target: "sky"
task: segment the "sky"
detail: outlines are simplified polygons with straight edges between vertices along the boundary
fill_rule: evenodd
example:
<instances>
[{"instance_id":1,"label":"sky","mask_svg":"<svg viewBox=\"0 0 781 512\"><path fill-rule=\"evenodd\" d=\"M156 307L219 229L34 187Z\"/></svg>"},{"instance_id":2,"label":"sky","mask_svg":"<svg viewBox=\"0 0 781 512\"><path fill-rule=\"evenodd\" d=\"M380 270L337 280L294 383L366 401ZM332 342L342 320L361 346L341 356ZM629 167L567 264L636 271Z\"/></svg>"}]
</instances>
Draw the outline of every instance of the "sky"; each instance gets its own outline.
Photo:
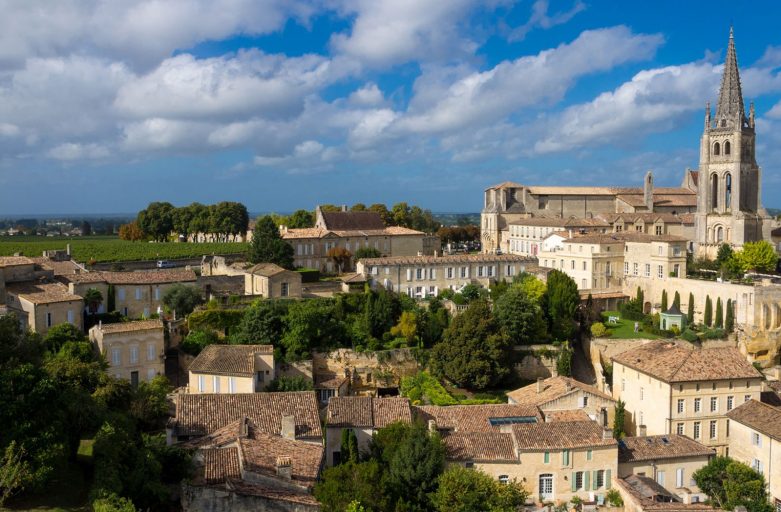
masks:
<instances>
[{"instance_id":1,"label":"sky","mask_svg":"<svg viewBox=\"0 0 781 512\"><path fill-rule=\"evenodd\" d=\"M777 31L781 3L768 0L743 4L724 0L633 2L574 0L88 0L0 0L0 214L89 213L137 212L153 200L183 205L195 202L241 201L252 211L288 212L322 203L346 204L405 201L441 212L473 212L481 209L484 188L508 180L526 184L640 186L645 171L653 170L657 186L678 186L687 167L697 169L705 103L716 101L729 30L733 25L745 101L756 102L757 158L763 170L763 201L767 207L781 207L781 31Z\"/></svg>"}]
</instances>

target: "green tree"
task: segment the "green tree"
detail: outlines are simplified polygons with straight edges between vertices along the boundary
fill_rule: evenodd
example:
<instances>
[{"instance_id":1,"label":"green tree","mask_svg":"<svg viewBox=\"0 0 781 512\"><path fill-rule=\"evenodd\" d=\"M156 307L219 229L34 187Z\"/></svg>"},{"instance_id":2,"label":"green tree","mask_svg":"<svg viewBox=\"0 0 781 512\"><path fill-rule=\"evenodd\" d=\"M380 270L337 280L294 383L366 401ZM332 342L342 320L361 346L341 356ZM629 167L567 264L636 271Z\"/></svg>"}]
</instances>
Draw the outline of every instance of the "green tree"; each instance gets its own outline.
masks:
<instances>
[{"instance_id":1,"label":"green tree","mask_svg":"<svg viewBox=\"0 0 781 512\"><path fill-rule=\"evenodd\" d=\"M706 298L704 314L704 324L709 327L713 324L712 319L713 311L712 302L709 294Z\"/></svg>"},{"instance_id":2,"label":"green tree","mask_svg":"<svg viewBox=\"0 0 781 512\"><path fill-rule=\"evenodd\" d=\"M154 240L159 242L163 242L167 240L169 235L173 230L173 218L174 206L167 202L154 202L149 204L147 208L139 212L136 221L140 229L148 236Z\"/></svg>"},{"instance_id":3,"label":"green tree","mask_svg":"<svg viewBox=\"0 0 781 512\"><path fill-rule=\"evenodd\" d=\"M352 253L345 248L341 247L333 247L327 251L326 255L328 259L332 261L337 270L340 274L344 271L349 270L352 259Z\"/></svg>"},{"instance_id":4,"label":"green tree","mask_svg":"<svg viewBox=\"0 0 781 512\"><path fill-rule=\"evenodd\" d=\"M514 481L504 484L479 470L469 469L459 466L452 466L439 477L438 487L432 498L435 509L440 512L475 512L479 511L502 512L513 512L519 510L524 504L528 494L520 484Z\"/></svg>"},{"instance_id":5,"label":"green tree","mask_svg":"<svg viewBox=\"0 0 781 512\"><path fill-rule=\"evenodd\" d=\"M707 465L694 472L692 476L698 486L710 499L713 504L724 510L732 510L737 506L745 506L749 512L772 512L773 508L768 501L764 477L757 471L741 463L726 457L717 456L711 459Z\"/></svg>"},{"instance_id":6,"label":"green tree","mask_svg":"<svg viewBox=\"0 0 781 512\"><path fill-rule=\"evenodd\" d=\"M519 287L526 295L529 298L540 304L547 288L545 283L531 273L522 272L513 277L513 284Z\"/></svg>"},{"instance_id":7,"label":"green tree","mask_svg":"<svg viewBox=\"0 0 781 512\"><path fill-rule=\"evenodd\" d=\"M726 305L726 310L724 328L728 334L734 330L734 307L731 299L728 299Z\"/></svg>"},{"instance_id":8,"label":"green tree","mask_svg":"<svg viewBox=\"0 0 781 512\"><path fill-rule=\"evenodd\" d=\"M0 508L4 504L6 500L15 494L22 491L26 482L30 479L30 464L25 458L25 452L23 448L18 445L17 441L13 440L6 447L4 452L0 458Z\"/></svg>"},{"instance_id":9,"label":"green tree","mask_svg":"<svg viewBox=\"0 0 781 512\"><path fill-rule=\"evenodd\" d=\"M548 275L546 292L543 298L543 308L547 315L549 326L549 333L553 339L562 340L570 340L575 332L575 315L580 302L580 298L576 283L564 272L554 269Z\"/></svg>"},{"instance_id":10,"label":"green tree","mask_svg":"<svg viewBox=\"0 0 781 512\"><path fill-rule=\"evenodd\" d=\"M409 205L405 202L401 202L396 204L392 207L390 212L392 221L394 225L404 227L410 227L410 209Z\"/></svg>"},{"instance_id":11,"label":"green tree","mask_svg":"<svg viewBox=\"0 0 781 512\"><path fill-rule=\"evenodd\" d=\"M361 463L352 463L342 464L327 468L323 471L319 482L314 486L314 496L320 502L323 512L343 512L353 502L358 501L369 510L378 512L389 510L389 500L381 484L383 473L381 465L376 459Z\"/></svg>"},{"instance_id":12,"label":"green tree","mask_svg":"<svg viewBox=\"0 0 781 512\"><path fill-rule=\"evenodd\" d=\"M754 242L748 242L744 244L743 250L737 253L736 257L741 267L744 272L752 271L757 272L774 272L777 266L779 257L775 249L771 243L765 240Z\"/></svg>"},{"instance_id":13,"label":"green tree","mask_svg":"<svg viewBox=\"0 0 781 512\"><path fill-rule=\"evenodd\" d=\"M187 354L197 356L206 346L219 342L219 338L215 332L211 330L201 330L199 329L190 331L180 345L181 350Z\"/></svg>"},{"instance_id":14,"label":"green tree","mask_svg":"<svg viewBox=\"0 0 781 512\"><path fill-rule=\"evenodd\" d=\"M690 292L688 303L687 316L687 325L692 325L694 322L694 298L693 293Z\"/></svg>"},{"instance_id":15,"label":"green tree","mask_svg":"<svg viewBox=\"0 0 781 512\"><path fill-rule=\"evenodd\" d=\"M387 227L393 224L393 216L384 204L376 203L369 206L368 210L378 213Z\"/></svg>"},{"instance_id":16,"label":"green tree","mask_svg":"<svg viewBox=\"0 0 781 512\"><path fill-rule=\"evenodd\" d=\"M663 290L662 293L661 304L661 308L662 312L664 312L668 310L668 296L666 290Z\"/></svg>"},{"instance_id":17,"label":"green tree","mask_svg":"<svg viewBox=\"0 0 781 512\"><path fill-rule=\"evenodd\" d=\"M161 302L171 310L176 312L179 317L183 317L189 315L196 307L204 302L203 297L199 288L194 286L177 283L170 287L164 294Z\"/></svg>"},{"instance_id":18,"label":"green tree","mask_svg":"<svg viewBox=\"0 0 781 512\"><path fill-rule=\"evenodd\" d=\"M390 331L391 334L396 337L402 337L409 343L413 343L417 336L418 320L416 314L410 311L404 311L401 315L398 324L392 327Z\"/></svg>"},{"instance_id":19,"label":"green tree","mask_svg":"<svg viewBox=\"0 0 781 512\"><path fill-rule=\"evenodd\" d=\"M565 341L561 343L556 362L556 368L558 375L568 377L572 376L572 363L574 352L569 343Z\"/></svg>"},{"instance_id":20,"label":"green tree","mask_svg":"<svg viewBox=\"0 0 781 512\"><path fill-rule=\"evenodd\" d=\"M636 299L638 303L642 306L644 302L644 293L641 287L639 285L637 288L636 295Z\"/></svg>"},{"instance_id":21,"label":"green tree","mask_svg":"<svg viewBox=\"0 0 781 512\"><path fill-rule=\"evenodd\" d=\"M462 289L459 293L464 299L468 303L478 299L483 295L483 288L476 284L472 283L467 283Z\"/></svg>"},{"instance_id":22,"label":"green tree","mask_svg":"<svg viewBox=\"0 0 781 512\"><path fill-rule=\"evenodd\" d=\"M294 250L292 246L283 240L276 225L271 217L267 215L257 219L254 229L247 256L249 261L254 264L261 263L273 263L287 269L292 269L294 264Z\"/></svg>"},{"instance_id":23,"label":"green tree","mask_svg":"<svg viewBox=\"0 0 781 512\"><path fill-rule=\"evenodd\" d=\"M357 437L353 429L349 428L343 428L341 434L341 459L343 463L351 462L355 463L359 462L359 455Z\"/></svg>"},{"instance_id":24,"label":"green tree","mask_svg":"<svg viewBox=\"0 0 781 512\"><path fill-rule=\"evenodd\" d=\"M284 330L284 321L288 308L284 301L260 300L254 302L251 307L247 308L238 325L230 336L230 342L234 344L247 344L278 345Z\"/></svg>"},{"instance_id":25,"label":"green tree","mask_svg":"<svg viewBox=\"0 0 781 512\"><path fill-rule=\"evenodd\" d=\"M681 304L680 295L678 291L676 289L673 301L673 307L674 307L680 311Z\"/></svg>"},{"instance_id":26,"label":"green tree","mask_svg":"<svg viewBox=\"0 0 781 512\"><path fill-rule=\"evenodd\" d=\"M95 512L136 512L136 509L131 500L120 497L113 493L108 493L92 502L92 510Z\"/></svg>"},{"instance_id":27,"label":"green tree","mask_svg":"<svg viewBox=\"0 0 781 512\"><path fill-rule=\"evenodd\" d=\"M510 373L512 345L500 331L493 317L490 307L486 301L479 300L470 304L466 311L455 317L443 334L442 341L434 346L431 352L431 364L434 371L461 386L473 389L483 389L495 385Z\"/></svg>"},{"instance_id":28,"label":"green tree","mask_svg":"<svg viewBox=\"0 0 781 512\"><path fill-rule=\"evenodd\" d=\"M720 268L733 257L734 252L730 245L724 242L719 248L717 255L716 262L717 268Z\"/></svg>"},{"instance_id":29,"label":"green tree","mask_svg":"<svg viewBox=\"0 0 781 512\"><path fill-rule=\"evenodd\" d=\"M308 391L314 389L312 380L302 376L294 376L290 377L286 376L279 376L272 380L266 387L266 391L273 392Z\"/></svg>"},{"instance_id":30,"label":"green tree","mask_svg":"<svg viewBox=\"0 0 781 512\"><path fill-rule=\"evenodd\" d=\"M382 256L381 252L377 248L371 247L362 247L357 249L355 253L355 259L357 260L373 258L378 258Z\"/></svg>"},{"instance_id":31,"label":"green tree","mask_svg":"<svg viewBox=\"0 0 781 512\"><path fill-rule=\"evenodd\" d=\"M625 435L625 403L619 399L616 404L614 408L613 435L615 439L622 439Z\"/></svg>"},{"instance_id":32,"label":"green tree","mask_svg":"<svg viewBox=\"0 0 781 512\"><path fill-rule=\"evenodd\" d=\"M99 310L100 306L103 301L103 295L98 289L94 288L89 288L84 294L83 298L84 298L85 303L91 314L95 314Z\"/></svg>"},{"instance_id":33,"label":"green tree","mask_svg":"<svg viewBox=\"0 0 781 512\"><path fill-rule=\"evenodd\" d=\"M292 213L287 219L287 227L293 229L309 228L314 227L315 220L312 212L300 209Z\"/></svg>"},{"instance_id":34,"label":"green tree","mask_svg":"<svg viewBox=\"0 0 781 512\"><path fill-rule=\"evenodd\" d=\"M313 349L326 349L336 347L346 338L344 324L338 321L335 315L333 302L326 299L311 299L305 301L295 302L290 305L285 320L286 329L280 340L285 356L289 361L309 358Z\"/></svg>"},{"instance_id":35,"label":"green tree","mask_svg":"<svg viewBox=\"0 0 781 512\"><path fill-rule=\"evenodd\" d=\"M51 327L47 332L44 339L47 349L53 353L57 353L64 344L68 342L86 341L86 338L82 331L72 324L68 323L62 323Z\"/></svg>"},{"instance_id":36,"label":"green tree","mask_svg":"<svg viewBox=\"0 0 781 512\"><path fill-rule=\"evenodd\" d=\"M497 322L509 340L515 345L530 345L536 343L545 338L545 326L544 316L538 302L528 297L520 286L513 286L495 302L494 312Z\"/></svg>"},{"instance_id":37,"label":"green tree","mask_svg":"<svg viewBox=\"0 0 781 512\"><path fill-rule=\"evenodd\" d=\"M150 382L140 382L135 390L131 403L129 411L131 417L135 419L139 427L144 431L149 431L162 430L169 416L169 404L167 396L173 389L166 376L155 376Z\"/></svg>"},{"instance_id":38,"label":"green tree","mask_svg":"<svg viewBox=\"0 0 781 512\"><path fill-rule=\"evenodd\" d=\"M723 314L723 310L721 298L717 298L715 318L715 324L714 324L716 328L723 328L724 319Z\"/></svg>"}]
</instances>

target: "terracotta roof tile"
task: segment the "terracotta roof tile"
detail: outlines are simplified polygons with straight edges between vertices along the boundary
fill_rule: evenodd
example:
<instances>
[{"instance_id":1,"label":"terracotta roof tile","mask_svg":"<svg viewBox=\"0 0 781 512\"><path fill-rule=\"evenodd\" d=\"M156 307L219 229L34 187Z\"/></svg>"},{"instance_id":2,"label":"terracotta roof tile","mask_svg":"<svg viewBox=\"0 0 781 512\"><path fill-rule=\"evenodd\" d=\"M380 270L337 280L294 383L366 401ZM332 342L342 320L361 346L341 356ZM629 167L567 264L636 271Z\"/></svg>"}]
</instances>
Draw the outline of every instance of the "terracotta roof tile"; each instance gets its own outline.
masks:
<instances>
[{"instance_id":1,"label":"terracotta roof tile","mask_svg":"<svg viewBox=\"0 0 781 512\"><path fill-rule=\"evenodd\" d=\"M642 511L647 512L695 512L712 511L721 510L712 507L704 503L697 503L685 504L681 502L679 498L668 491L654 480L648 477L633 474L626 477L616 479L617 485L639 502Z\"/></svg>"},{"instance_id":2,"label":"terracotta roof tile","mask_svg":"<svg viewBox=\"0 0 781 512\"><path fill-rule=\"evenodd\" d=\"M613 361L647 374L666 382L686 382L710 380L749 379L762 377L761 373L752 366L736 348L695 349L667 341L652 341L614 356Z\"/></svg>"},{"instance_id":3,"label":"terracotta roof tile","mask_svg":"<svg viewBox=\"0 0 781 512\"><path fill-rule=\"evenodd\" d=\"M206 346L192 362L189 368L189 372L253 377L255 371L255 354L273 354L273 345L232 345L212 344Z\"/></svg>"},{"instance_id":4,"label":"terracotta roof tile","mask_svg":"<svg viewBox=\"0 0 781 512\"><path fill-rule=\"evenodd\" d=\"M24 256L0 256L0 268L10 266L30 265L35 263L32 259Z\"/></svg>"},{"instance_id":5,"label":"terracotta roof tile","mask_svg":"<svg viewBox=\"0 0 781 512\"><path fill-rule=\"evenodd\" d=\"M80 283L105 282L111 284L158 284L182 282L191 282L196 281L197 277L194 271L182 269L161 269L157 270L150 270L131 272L97 271L62 276L63 278L71 282Z\"/></svg>"},{"instance_id":6,"label":"terracotta roof tile","mask_svg":"<svg viewBox=\"0 0 781 512\"><path fill-rule=\"evenodd\" d=\"M574 421L572 422L551 422L524 424L516 424L512 426L512 431L519 449L524 450L563 449L606 446L614 446L618 443L611 437L605 439L605 429L594 421Z\"/></svg>"},{"instance_id":7,"label":"terracotta roof tile","mask_svg":"<svg viewBox=\"0 0 781 512\"><path fill-rule=\"evenodd\" d=\"M147 320L112 323L107 323L97 326L97 329L101 330L104 334L111 334L125 332L130 332L155 329L163 329L163 325L162 321L158 319Z\"/></svg>"},{"instance_id":8,"label":"terracotta roof tile","mask_svg":"<svg viewBox=\"0 0 781 512\"><path fill-rule=\"evenodd\" d=\"M518 458L515 453L512 434L497 432L456 432L447 434L442 437L446 450L447 460L489 462L517 462Z\"/></svg>"},{"instance_id":9,"label":"terracotta roof tile","mask_svg":"<svg viewBox=\"0 0 781 512\"><path fill-rule=\"evenodd\" d=\"M435 420L438 430L448 430L458 432L488 432L497 431L503 418L506 424L511 421L542 421L542 416L536 407L528 405L500 404L485 404L487 405L421 406L415 406L416 414L425 421Z\"/></svg>"},{"instance_id":10,"label":"terracotta roof tile","mask_svg":"<svg viewBox=\"0 0 781 512\"><path fill-rule=\"evenodd\" d=\"M619 451L618 460L620 463L653 460L679 458L700 456L704 457L715 455L715 451L686 436L671 434L667 435L625 437L619 441Z\"/></svg>"},{"instance_id":11,"label":"terracotta roof tile","mask_svg":"<svg viewBox=\"0 0 781 512\"><path fill-rule=\"evenodd\" d=\"M353 397L332 397L329 401L326 414L326 423L328 427L343 427L382 428L392 423L399 421L410 423L413 419L408 399L404 398Z\"/></svg>"},{"instance_id":12,"label":"terracotta roof tile","mask_svg":"<svg viewBox=\"0 0 781 512\"><path fill-rule=\"evenodd\" d=\"M82 297L70 293L68 287L59 282L54 282L29 281L25 282L10 283L5 287L8 293L21 297L35 304L42 304L63 302L82 301Z\"/></svg>"},{"instance_id":13,"label":"terracotta roof tile","mask_svg":"<svg viewBox=\"0 0 781 512\"><path fill-rule=\"evenodd\" d=\"M558 376L543 380L539 385L543 388L539 393L537 390L538 384L534 383L512 391L507 394L508 398L512 399L513 403L533 405L539 406L548 402L555 400L571 393L580 391L588 393L606 400L615 401L612 397L596 388L571 378Z\"/></svg>"},{"instance_id":14,"label":"terracotta roof tile","mask_svg":"<svg viewBox=\"0 0 781 512\"><path fill-rule=\"evenodd\" d=\"M545 411L543 412L546 422L561 422L584 421L591 421L591 419L583 409L576 409L572 410L563 410Z\"/></svg>"},{"instance_id":15,"label":"terracotta roof tile","mask_svg":"<svg viewBox=\"0 0 781 512\"><path fill-rule=\"evenodd\" d=\"M306 505L316 507L320 505L318 501L311 495L304 491L298 492L292 490L281 488L275 488L268 486L236 480L230 482L231 490L237 494L249 496L259 496L270 500L287 502Z\"/></svg>"},{"instance_id":16,"label":"terracotta roof tile","mask_svg":"<svg viewBox=\"0 0 781 512\"><path fill-rule=\"evenodd\" d=\"M315 391L302 392L277 392L226 394L179 394L175 395L176 415L169 423L177 436L203 436L244 417L250 418L260 431L271 434L281 434L282 416L291 415L295 417L296 437L322 437L322 432Z\"/></svg>"},{"instance_id":17,"label":"terracotta roof tile","mask_svg":"<svg viewBox=\"0 0 781 512\"><path fill-rule=\"evenodd\" d=\"M781 409L775 407L755 400L751 400L726 413L727 417L771 437L776 440L781 441Z\"/></svg>"},{"instance_id":18,"label":"terracotta roof tile","mask_svg":"<svg viewBox=\"0 0 781 512\"><path fill-rule=\"evenodd\" d=\"M203 458L203 465L198 473L196 478L207 485L225 482L228 479L240 479L241 475L238 449L234 447L230 448L223 448L205 449L200 452Z\"/></svg>"},{"instance_id":19,"label":"terracotta roof tile","mask_svg":"<svg viewBox=\"0 0 781 512\"><path fill-rule=\"evenodd\" d=\"M565 240L565 242L601 244L608 243L620 243L629 242L640 243L663 242L686 242L687 238L673 235L658 235L635 232L620 232L616 233L589 234L578 236Z\"/></svg>"},{"instance_id":20,"label":"terracotta roof tile","mask_svg":"<svg viewBox=\"0 0 781 512\"><path fill-rule=\"evenodd\" d=\"M256 275L270 277L282 273L283 273L288 271L282 267L272 263L260 263L246 269L245 271Z\"/></svg>"},{"instance_id":21,"label":"terracotta roof tile","mask_svg":"<svg viewBox=\"0 0 781 512\"><path fill-rule=\"evenodd\" d=\"M320 473L325 451L322 444L286 439L280 436L256 432L252 436L239 439L243 461L243 466L246 471L273 476L277 475L277 464L278 458L289 458L293 481L307 487L313 486Z\"/></svg>"}]
</instances>

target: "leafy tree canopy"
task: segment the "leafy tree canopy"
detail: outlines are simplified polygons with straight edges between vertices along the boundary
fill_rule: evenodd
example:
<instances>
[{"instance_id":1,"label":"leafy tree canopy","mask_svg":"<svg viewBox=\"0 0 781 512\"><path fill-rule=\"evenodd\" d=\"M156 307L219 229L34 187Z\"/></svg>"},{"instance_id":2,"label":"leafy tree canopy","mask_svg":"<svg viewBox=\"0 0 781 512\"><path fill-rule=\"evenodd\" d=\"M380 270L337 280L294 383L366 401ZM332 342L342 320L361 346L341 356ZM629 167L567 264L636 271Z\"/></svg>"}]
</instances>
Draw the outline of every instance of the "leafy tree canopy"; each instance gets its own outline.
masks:
<instances>
[{"instance_id":1,"label":"leafy tree canopy","mask_svg":"<svg viewBox=\"0 0 781 512\"><path fill-rule=\"evenodd\" d=\"M182 317L191 314L196 307L204 302L203 297L199 288L194 286L177 283L169 288L163 296L162 300L163 304L171 310L176 312L178 316Z\"/></svg>"},{"instance_id":2,"label":"leafy tree canopy","mask_svg":"<svg viewBox=\"0 0 781 512\"><path fill-rule=\"evenodd\" d=\"M478 470L465 468L460 466L452 466L439 477L438 487L432 499L436 510L440 512L472 512L477 511L500 512L513 512L519 510L523 506L529 494L520 483L514 481L504 484L490 476Z\"/></svg>"},{"instance_id":3,"label":"leafy tree canopy","mask_svg":"<svg viewBox=\"0 0 781 512\"><path fill-rule=\"evenodd\" d=\"M261 263L273 263L288 269L292 269L294 260L294 251L293 247L282 239L278 228L270 216L265 216L259 218L256 222L252 239L249 245L248 255L248 259L252 264Z\"/></svg>"}]
</instances>

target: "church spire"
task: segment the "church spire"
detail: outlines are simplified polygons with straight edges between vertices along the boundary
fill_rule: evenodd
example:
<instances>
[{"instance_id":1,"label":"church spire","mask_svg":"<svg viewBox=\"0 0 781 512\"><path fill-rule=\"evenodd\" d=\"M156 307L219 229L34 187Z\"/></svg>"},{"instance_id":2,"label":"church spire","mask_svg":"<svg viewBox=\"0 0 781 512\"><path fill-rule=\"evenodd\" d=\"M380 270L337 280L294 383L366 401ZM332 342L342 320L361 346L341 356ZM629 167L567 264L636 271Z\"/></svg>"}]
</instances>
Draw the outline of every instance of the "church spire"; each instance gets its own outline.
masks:
<instances>
[{"instance_id":1,"label":"church spire","mask_svg":"<svg viewBox=\"0 0 781 512\"><path fill-rule=\"evenodd\" d=\"M732 26L730 30L729 43L723 73L716 114L717 123L722 126L724 120L734 121L737 117L738 127L742 126L745 118L745 113L740 81L733 31Z\"/></svg>"}]
</instances>

